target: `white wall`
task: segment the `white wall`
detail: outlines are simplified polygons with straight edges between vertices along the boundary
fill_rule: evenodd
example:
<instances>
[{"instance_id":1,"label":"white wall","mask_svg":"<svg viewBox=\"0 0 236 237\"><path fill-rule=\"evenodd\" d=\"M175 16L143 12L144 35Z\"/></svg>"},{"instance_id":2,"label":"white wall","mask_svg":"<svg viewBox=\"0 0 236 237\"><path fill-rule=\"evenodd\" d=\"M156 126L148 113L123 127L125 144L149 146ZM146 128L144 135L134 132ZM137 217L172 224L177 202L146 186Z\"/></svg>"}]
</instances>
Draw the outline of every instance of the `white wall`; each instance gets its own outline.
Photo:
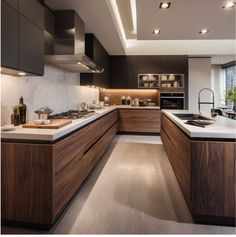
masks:
<instances>
[{"instance_id":1,"label":"white wall","mask_svg":"<svg viewBox=\"0 0 236 237\"><path fill-rule=\"evenodd\" d=\"M40 77L17 77L5 75L1 75L1 125L5 124L10 123L10 115L12 112L12 107L19 103L20 96L23 96L24 102L27 106L27 116L29 120L35 119L38 116L33 112L41 107L46 106L50 107L54 112L62 112L71 109L75 109L77 104L80 102L85 102L89 103L93 100L99 99L99 93L98 89L80 86L80 75L75 73L71 73L49 66L45 66L45 72L44 76Z\"/></svg>"},{"instance_id":2,"label":"white wall","mask_svg":"<svg viewBox=\"0 0 236 237\"><path fill-rule=\"evenodd\" d=\"M224 101L222 101L222 97L220 89L220 81L222 78L222 72L221 65L212 65L211 72L211 85L213 92L214 90L215 96L215 103L216 107L221 105L224 104Z\"/></svg>"},{"instance_id":3,"label":"white wall","mask_svg":"<svg viewBox=\"0 0 236 237\"><path fill-rule=\"evenodd\" d=\"M199 91L203 88L211 88L211 58L189 58L189 109L195 112L198 112L198 95ZM209 91L208 91L201 93L201 100L204 101L210 101L211 99L211 95ZM211 106L209 105L201 105L201 111L204 112L210 112Z\"/></svg>"}]
</instances>

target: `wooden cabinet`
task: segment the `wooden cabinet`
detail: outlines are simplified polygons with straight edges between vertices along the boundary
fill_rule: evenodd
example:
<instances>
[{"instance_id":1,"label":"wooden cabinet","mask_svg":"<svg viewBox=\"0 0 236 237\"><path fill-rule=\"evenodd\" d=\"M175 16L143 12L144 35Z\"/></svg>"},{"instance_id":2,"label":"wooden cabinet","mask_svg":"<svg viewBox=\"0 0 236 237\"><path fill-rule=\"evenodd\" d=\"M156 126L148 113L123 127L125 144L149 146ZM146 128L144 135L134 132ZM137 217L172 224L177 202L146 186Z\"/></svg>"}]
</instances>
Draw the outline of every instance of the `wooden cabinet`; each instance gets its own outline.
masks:
<instances>
[{"instance_id":1,"label":"wooden cabinet","mask_svg":"<svg viewBox=\"0 0 236 237\"><path fill-rule=\"evenodd\" d=\"M141 74L156 74L154 73L159 74L161 71L161 56L139 56L138 59L138 73Z\"/></svg>"},{"instance_id":2,"label":"wooden cabinet","mask_svg":"<svg viewBox=\"0 0 236 237\"><path fill-rule=\"evenodd\" d=\"M76 192L85 179L101 157L111 142L118 130L118 125L117 121L118 117L117 111L113 111L65 138L54 144L16 143L6 142L2 142L1 173L1 192L2 220L18 222L39 225L48 226L52 225Z\"/></svg>"},{"instance_id":3,"label":"wooden cabinet","mask_svg":"<svg viewBox=\"0 0 236 237\"><path fill-rule=\"evenodd\" d=\"M109 88L110 82L110 56L105 49L93 34L86 34L85 37L85 54L92 59L96 63L104 69L105 70L101 73L81 73L80 78L80 84L83 85L94 85L99 87L108 88Z\"/></svg>"},{"instance_id":4,"label":"wooden cabinet","mask_svg":"<svg viewBox=\"0 0 236 237\"><path fill-rule=\"evenodd\" d=\"M111 88L131 89L135 89L138 88L138 72L137 68L138 58L137 56L112 56L111 63L112 61L111 70Z\"/></svg>"},{"instance_id":5,"label":"wooden cabinet","mask_svg":"<svg viewBox=\"0 0 236 237\"><path fill-rule=\"evenodd\" d=\"M190 164L190 160L189 156L190 144L189 140L185 134L172 122L165 116L163 114L161 117L161 138L163 142L164 147L167 152L168 157L180 187L184 197L189 207L190 205L190 168L189 170Z\"/></svg>"},{"instance_id":6,"label":"wooden cabinet","mask_svg":"<svg viewBox=\"0 0 236 237\"><path fill-rule=\"evenodd\" d=\"M39 74L39 75L43 75L44 71L44 31L41 29L37 27L30 21L25 17L23 15L19 14L19 69L22 71Z\"/></svg>"},{"instance_id":7,"label":"wooden cabinet","mask_svg":"<svg viewBox=\"0 0 236 237\"><path fill-rule=\"evenodd\" d=\"M2 14L1 33L2 37L1 46L2 49L1 58L2 59L1 64L2 66L13 70L6 70L3 68L2 72L7 73L11 71L12 74L17 75L17 71L24 71L30 74L43 75L44 71L44 15L43 8L40 3L36 0L25 0L19 1L9 0L6 2L2 1Z\"/></svg>"},{"instance_id":8,"label":"wooden cabinet","mask_svg":"<svg viewBox=\"0 0 236 237\"><path fill-rule=\"evenodd\" d=\"M6 3L13 8L17 10L18 10L18 8L19 0L2 0L1 3L5 2Z\"/></svg>"},{"instance_id":9,"label":"wooden cabinet","mask_svg":"<svg viewBox=\"0 0 236 237\"><path fill-rule=\"evenodd\" d=\"M1 65L5 67L10 67L14 69L18 68L18 35L19 31L18 24L18 14L17 10L9 6L5 1L1 1Z\"/></svg>"},{"instance_id":10,"label":"wooden cabinet","mask_svg":"<svg viewBox=\"0 0 236 237\"><path fill-rule=\"evenodd\" d=\"M141 109L119 109L119 132L127 132L148 133L159 133L160 131L160 112L159 110Z\"/></svg>"},{"instance_id":11,"label":"wooden cabinet","mask_svg":"<svg viewBox=\"0 0 236 237\"><path fill-rule=\"evenodd\" d=\"M161 56L161 60L160 73L165 74L172 74L170 73L177 74L187 74L188 72L188 56L180 56L178 55L174 56L171 55L167 56Z\"/></svg>"},{"instance_id":12,"label":"wooden cabinet","mask_svg":"<svg viewBox=\"0 0 236 237\"><path fill-rule=\"evenodd\" d=\"M235 142L217 141L193 141L191 144L191 193L192 196L191 205L192 214L196 215L221 216L223 217L235 218L235 165L236 144Z\"/></svg>"},{"instance_id":13,"label":"wooden cabinet","mask_svg":"<svg viewBox=\"0 0 236 237\"><path fill-rule=\"evenodd\" d=\"M166 152L180 187L194 219L199 222L203 222L221 224L230 224L235 223L235 160L236 144L234 140L225 141L225 140L213 140L205 138L194 139L189 137L176 125L168 118L162 114L161 117L161 138Z\"/></svg>"}]
</instances>

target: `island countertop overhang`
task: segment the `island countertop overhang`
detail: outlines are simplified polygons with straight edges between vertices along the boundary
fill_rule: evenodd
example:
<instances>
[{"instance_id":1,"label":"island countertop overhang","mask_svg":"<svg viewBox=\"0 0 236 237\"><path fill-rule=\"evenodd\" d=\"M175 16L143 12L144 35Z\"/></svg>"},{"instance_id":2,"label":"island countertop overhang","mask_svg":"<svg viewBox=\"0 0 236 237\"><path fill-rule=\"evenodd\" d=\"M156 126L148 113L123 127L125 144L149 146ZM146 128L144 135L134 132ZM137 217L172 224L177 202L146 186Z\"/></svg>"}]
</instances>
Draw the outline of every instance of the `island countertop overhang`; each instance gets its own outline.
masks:
<instances>
[{"instance_id":1,"label":"island countertop overhang","mask_svg":"<svg viewBox=\"0 0 236 237\"><path fill-rule=\"evenodd\" d=\"M235 140L236 138L236 121L231 119L220 116L218 116L214 118L211 118L214 123L203 128L191 125L185 124L186 121L180 119L176 116L173 114L182 113L194 113L193 111L187 110L162 110L162 113L166 116L172 121L186 134L191 138L195 139L199 138L210 139L230 139ZM210 118L207 114L202 114L204 115L209 118Z\"/></svg>"}]
</instances>

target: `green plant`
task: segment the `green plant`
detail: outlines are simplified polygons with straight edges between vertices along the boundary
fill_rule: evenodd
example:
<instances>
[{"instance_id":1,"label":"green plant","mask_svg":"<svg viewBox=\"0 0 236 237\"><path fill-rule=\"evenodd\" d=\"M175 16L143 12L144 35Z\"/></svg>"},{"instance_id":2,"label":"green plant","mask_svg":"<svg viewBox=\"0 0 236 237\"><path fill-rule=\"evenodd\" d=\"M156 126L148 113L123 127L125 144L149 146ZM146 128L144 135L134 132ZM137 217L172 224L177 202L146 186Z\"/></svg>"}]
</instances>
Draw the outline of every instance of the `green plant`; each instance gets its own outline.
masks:
<instances>
[{"instance_id":1,"label":"green plant","mask_svg":"<svg viewBox=\"0 0 236 237\"><path fill-rule=\"evenodd\" d=\"M18 114L19 112L19 105L15 105L13 108L13 112L14 114Z\"/></svg>"},{"instance_id":2,"label":"green plant","mask_svg":"<svg viewBox=\"0 0 236 237\"><path fill-rule=\"evenodd\" d=\"M226 93L225 98L226 100L234 103L234 109L236 105L236 87L233 87L233 88L229 90L227 94Z\"/></svg>"}]
</instances>

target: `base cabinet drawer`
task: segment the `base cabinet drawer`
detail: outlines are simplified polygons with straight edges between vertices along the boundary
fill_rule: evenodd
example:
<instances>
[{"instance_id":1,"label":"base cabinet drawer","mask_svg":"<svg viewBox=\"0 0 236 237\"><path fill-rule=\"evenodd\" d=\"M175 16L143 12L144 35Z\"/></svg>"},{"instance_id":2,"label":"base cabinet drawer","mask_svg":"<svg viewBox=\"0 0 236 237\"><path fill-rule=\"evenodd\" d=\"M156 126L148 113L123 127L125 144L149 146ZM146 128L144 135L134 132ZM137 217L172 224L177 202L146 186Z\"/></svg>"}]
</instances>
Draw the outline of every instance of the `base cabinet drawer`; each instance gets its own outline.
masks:
<instances>
[{"instance_id":1,"label":"base cabinet drawer","mask_svg":"<svg viewBox=\"0 0 236 237\"><path fill-rule=\"evenodd\" d=\"M116 122L85 154L75 156L71 161L54 174L54 204L53 217L56 218L60 213L76 192L80 186L86 178L90 172L95 166L100 159L114 137L117 132L118 128L118 124Z\"/></svg>"},{"instance_id":2,"label":"base cabinet drawer","mask_svg":"<svg viewBox=\"0 0 236 237\"><path fill-rule=\"evenodd\" d=\"M190 205L190 161L189 157L190 143L188 139L184 133L170 120L163 114L161 117L161 139L163 143L166 152L169 160L174 172L180 187L184 197L189 207Z\"/></svg>"},{"instance_id":3,"label":"base cabinet drawer","mask_svg":"<svg viewBox=\"0 0 236 237\"><path fill-rule=\"evenodd\" d=\"M2 221L6 223L13 222L17 222L43 226L48 226L52 225L83 182L102 156L117 132L118 128L118 117L117 110L107 114L76 132L61 140L53 144L43 144L2 142L1 147L2 151L1 164L1 213Z\"/></svg>"},{"instance_id":4,"label":"base cabinet drawer","mask_svg":"<svg viewBox=\"0 0 236 237\"><path fill-rule=\"evenodd\" d=\"M160 131L160 114L159 110L143 109L119 109L119 132L131 132L152 133L159 133Z\"/></svg>"}]
</instances>

